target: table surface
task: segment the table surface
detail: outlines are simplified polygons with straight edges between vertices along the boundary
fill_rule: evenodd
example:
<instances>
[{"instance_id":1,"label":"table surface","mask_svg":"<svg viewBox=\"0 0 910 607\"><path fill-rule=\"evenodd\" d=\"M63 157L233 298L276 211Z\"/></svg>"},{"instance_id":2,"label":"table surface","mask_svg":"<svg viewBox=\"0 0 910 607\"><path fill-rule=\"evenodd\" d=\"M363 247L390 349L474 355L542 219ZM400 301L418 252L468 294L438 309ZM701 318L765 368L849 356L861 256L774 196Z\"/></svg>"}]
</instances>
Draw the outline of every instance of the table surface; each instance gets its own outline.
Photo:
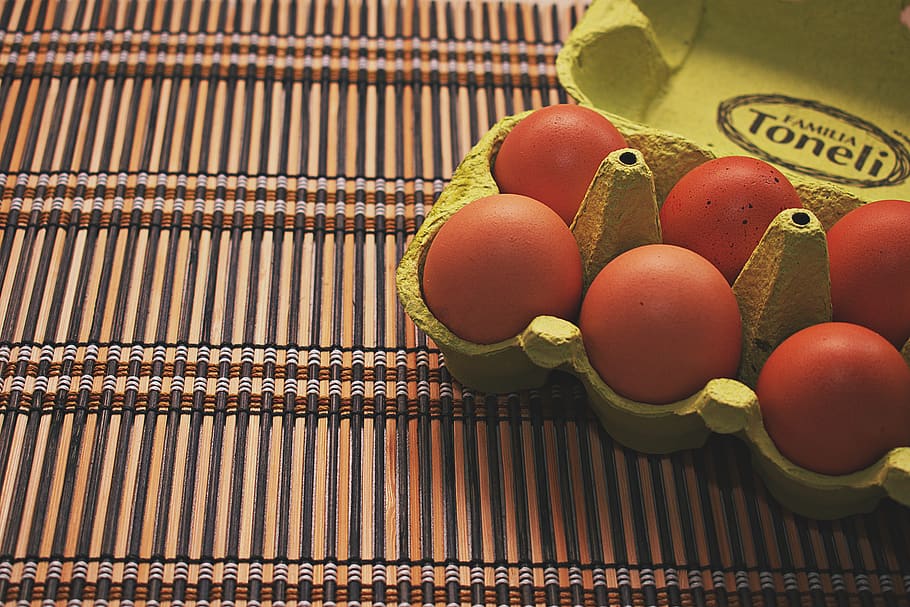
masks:
<instances>
[{"instance_id":1,"label":"table surface","mask_svg":"<svg viewBox=\"0 0 910 607\"><path fill-rule=\"evenodd\" d=\"M404 315L394 296L394 265L462 156L496 120L525 109L567 100L555 77L554 58L585 5L438 1L300 3L166 2L77 3L17 0L0 8L0 602L42 602L357 604L907 605L910 588L910 511L886 501L873 513L826 523L803 519L779 508L753 473L744 446L732 438L713 437L703 449L649 457L622 448L599 428L576 381L559 376L543 390L501 395L472 393L452 381L438 351Z\"/></svg>"}]
</instances>

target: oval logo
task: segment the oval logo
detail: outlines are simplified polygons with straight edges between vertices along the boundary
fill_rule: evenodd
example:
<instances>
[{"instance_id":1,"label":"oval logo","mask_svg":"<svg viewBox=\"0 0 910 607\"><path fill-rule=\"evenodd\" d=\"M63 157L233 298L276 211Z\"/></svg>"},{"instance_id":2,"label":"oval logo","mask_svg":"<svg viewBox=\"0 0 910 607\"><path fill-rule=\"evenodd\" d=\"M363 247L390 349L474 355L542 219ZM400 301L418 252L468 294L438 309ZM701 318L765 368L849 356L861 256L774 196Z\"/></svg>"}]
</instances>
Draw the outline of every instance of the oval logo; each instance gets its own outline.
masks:
<instances>
[{"instance_id":1,"label":"oval logo","mask_svg":"<svg viewBox=\"0 0 910 607\"><path fill-rule=\"evenodd\" d=\"M805 175L841 184L862 187L879 187L901 184L910 176L910 153L900 141L869 122L836 108L818 102L779 95L743 95L721 102L717 116L718 127L738 146L760 158Z\"/></svg>"}]
</instances>

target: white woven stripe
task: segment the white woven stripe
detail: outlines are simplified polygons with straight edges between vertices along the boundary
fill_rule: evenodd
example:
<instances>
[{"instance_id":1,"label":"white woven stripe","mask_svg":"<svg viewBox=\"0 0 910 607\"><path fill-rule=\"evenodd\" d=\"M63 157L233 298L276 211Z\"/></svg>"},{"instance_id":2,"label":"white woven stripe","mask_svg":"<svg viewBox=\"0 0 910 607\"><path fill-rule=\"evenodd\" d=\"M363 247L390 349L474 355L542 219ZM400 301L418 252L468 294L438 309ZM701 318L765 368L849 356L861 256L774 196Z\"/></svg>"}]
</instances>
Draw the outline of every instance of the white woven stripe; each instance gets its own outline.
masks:
<instances>
[{"instance_id":1,"label":"white woven stripe","mask_svg":"<svg viewBox=\"0 0 910 607\"><path fill-rule=\"evenodd\" d=\"M404 583L411 584L411 575L410 568L405 565L397 565L396 568L396 577L397 583Z\"/></svg>"},{"instance_id":2,"label":"white woven stripe","mask_svg":"<svg viewBox=\"0 0 910 607\"><path fill-rule=\"evenodd\" d=\"M434 569L433 565L424 565L421 569L421 583L424 584L428 583L433 584L435 580Z\"/></svg>"},{"instance_id":3,"label":"white woven stripe","mask_svg":"<svg viewBox=\"0 0 910 607\"><path fill-rule=\"evenodd\" d=\"M298 584L312 583L313 579L314 569L312 563L307 562L300 565L298 572Z\"/></svg>"},{"instance_id":4,"label":"white woven stripe","mask_svg":"<svg viewBox=\"0 0 910 607\"><path fill-rule=\"evenodd\" d=\"M272 578L274 582L283 583L287 583L288 579L289 568L287 563L279 562L274 565L273 568Z\"/></svg>"},{"instance_id":5,"label":"white woven stripe","mask_svg":"<svg viewBox=\"0 0 910 607\"><path fill-rule=\"evenodd\" d=\"M809 589L813 591L819 591L823 590L823 587L820 574L817 572L808 572L807 575Z\"/></svg>"},{"instance_id":6,"label":"white woven stripe","mask_svg":"<svg viewBox=\"0 0 910 607\"><path fill-rule=\"evenodd\" d=\"M545 586L559 586L559 574L557 569L553 567L547 567L544 571L544 582Z\"/></svg>"},{"instance_id":7,"label":"white woven stripe","mask_svg":"<svg viewBox=\"0 0 910 607\"><path fill-rule=\"evenodd\" d=\"M655 578L653 570L649 568L642 568L639 572L639 580L642 585L655 586Z\"/></svg>"},{"instance_id":8,"label":"white woven stripe","mask_svg":"<svg viewBox=\"0 0 910 607\"><path fill-rule=\"evenodd\" d=\"M583 586L583 577L582 570L578 567L573 565L569 567L568 572L569 585L574 586Z\"/></svg>"},{"instance_id":9,"label":"white woven stripe","mask_svg":"<svg viewBox=\"0 0 910 607\"><path fill-rule=\"evenodd\" d=\"M85 578L88 572L88 563L84 561L75 561L72 568L71 577L75 579L76 578Z\"/></svg>"},{"instance_id":10,"label":"white woven stripe","mask_svg":"<svg viewBox=\"0 0 910 607\"><path fill-rule=\"evenodd\" d=\"M201 562L198 566L198 580L207 580L212 581L214 574L214 563L210 562Z\"/></svg>"},{"instance_id":11,"label":"white woven stripe","mask_svg":"<svg viewBox=\"0 0 910 607\"><path fill-rule=\"evenodd\" d=\"M617 584L621 586L625 586L630 585L631 581L630 573L628 569L624 568L618 568L616 572L617 580Z\"/></svg>"},{"instance_id":12,"label":"white woven stripe","mask_svg":"<svg viewBox=\"0 0 910 607\"><path fill-rule=\"evenodd\" d=\"M460 583L460 570L458 566L454 564L448 564L445 568L444 578L446 584Z\"/></svg>"},{"instance_id":13,"label":"white woven stripe","mask_svg":"<svg viewBox=\"0 0 910 607\"><path fill-rule=\"evenodd\" d=\"M737 589L748 589L750 585L749 582L749 574L743 571L737 571L734 575L735 582Z\"/></svg>"},{"instance_id":14,"label":"white woven stripe","mask_svg":"<svg viewBox=\"0 0 910 607\"><path fill-rule=\"evenodd\" d=\"M163 579L165 571L165 567L163 562L157 561L151 561L149 568L149 572L148 576L150 581L156 579L158 580Z\"/></svg>"},{"instance_id":15,"label":"white woven stripe","mask_svg":"<svg viewBox=\"0 0 910 607\"><path fill-rule=\"evenodd\" d=\"M34 580L36 576L38 567L38 563L33 561L29 561L24 564L22 571L22 578L25 579Z\"/></svg>"},{"instance_id":16,"label":"white woven stripe","mask_svg":"<svg viewBox=\"0 0 910 607\"><path fill-rule=\"evenodd\" d=\"M334 562L326 562L323 568L323 580L326 582L332 582L337 583L338 579L337 566Z\"/></svg>"},{"instance_id":17,"label":"white woven stripe","mask_svg":"<svg viewBox=\"0 0 910 607\"><path fill-rule=\"evenodd\" d=\"M712 583L714 587L719 588L726 588L725 578L725 574L720 571L713 571L712 574Z\"/></svg>"},{"instance_id":18,"label":"white woven stripe","mask_svg":"<svg viewBox=\"0 0 910 607\"><path fill-rule=\"evenodd\" d=\"M48 566L47 573L47 579L58 579L61 577L63 570L63 565L61 561L57 560L51 560ZM1 571L0 573L0 579L3 579ZM0 569L2 569L1 565Z\"/></svg>"},{"instance_id":19,"label":"white woven stripe","mask_svg":"<svg viewBox=\"0 0 910 607\"><path fill-rule=\"evenodd\" d=\"M189 566L187 562L179 561L175 563L174 573L173 575L175 580L187 580L189 573Z\"/></svg>"}]
</instances>

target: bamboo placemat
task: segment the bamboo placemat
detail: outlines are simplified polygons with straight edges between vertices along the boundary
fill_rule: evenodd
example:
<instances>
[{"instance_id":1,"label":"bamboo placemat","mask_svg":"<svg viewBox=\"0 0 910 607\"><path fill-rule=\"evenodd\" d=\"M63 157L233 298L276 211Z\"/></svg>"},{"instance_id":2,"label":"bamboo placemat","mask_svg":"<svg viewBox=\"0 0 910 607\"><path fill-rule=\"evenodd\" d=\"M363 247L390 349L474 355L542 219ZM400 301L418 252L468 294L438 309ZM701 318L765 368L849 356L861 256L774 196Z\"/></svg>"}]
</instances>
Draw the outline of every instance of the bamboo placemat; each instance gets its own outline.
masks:
<instances>
[{"instance_id":1,"label":"bamboo placemat","mask_svg":"<svg viewBox=\"0 0 910 607\"><path fill-rule=\"evenodd\" d=\"M584 5L362 0L331 3L137 2L97 3L18 0L0 5L0 482L0 600L7 604L312 604L907 605L910 582L910 511L887 502L872 514L831 522L806 521L779 508L753 474L741 444L715 437L705 448L664 457L638 455L613 443L588 412L580 385L564 377L542 391L502 395L472 394L450 380L439 352L405 317L394 296L395 264L461 157L493 122L513 112L566 100L555 78L554 58Z\"/></svg>"}]
</instances>

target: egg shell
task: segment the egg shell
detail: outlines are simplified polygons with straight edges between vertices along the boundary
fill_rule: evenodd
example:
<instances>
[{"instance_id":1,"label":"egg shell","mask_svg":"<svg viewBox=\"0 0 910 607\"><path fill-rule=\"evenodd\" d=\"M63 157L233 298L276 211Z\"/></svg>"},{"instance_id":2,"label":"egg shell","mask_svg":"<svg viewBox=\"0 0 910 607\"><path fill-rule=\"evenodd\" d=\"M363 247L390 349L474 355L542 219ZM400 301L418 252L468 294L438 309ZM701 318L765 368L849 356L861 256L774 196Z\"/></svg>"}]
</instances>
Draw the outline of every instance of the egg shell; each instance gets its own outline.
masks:
<instances>
[{"instance_id":1,"label":"egg shell","mask_svg":"<svg viewBox=\"0 0 910 607\"><path fill-rule=\"evenodd\" d=\"M830 261L832 303L834 319L863 325L881 334L898 348L910 341L910 202L899 200L882 200L869 203L847 214L828 231L828 245Z\"/></svg>"},{"instance_id":2,"label":"egg shell","mask_svg":"<svg viewBox=\"0 0 910 607\"><path fill-rule=\"evenodd\" d=\"M660 219L664 242L692 249L713 263L732 285L772 220L784 209L802 207L799 196L787 178L776 168L761 160L739 156L729 156L705 162L686 174L671 190L661 206Z\"/></svg>"},{"instance_id":3,"label":"egg shell","mask_svg":"<svg viewBox=\"0 0 910 607\"><path fill-rule=\"evenodd\" d=\"M843 475L869 467L894 447L910 447L910 367L895 348L878 333L856 324L832 322L813 325L790 336L773 352L762 369L756 387L765 428L780 452L800 466L830 475Z\"/></svg>"},{"instance_id":4,"label":"egg shell","mask_svg":"<svg viewBox=\"0 0 910 607\"><path fill-rule=\"evenodd\" d=\"M604 267L592 283L585 296L579 320L587 356L602 379L621 395L645 402L663 404L682 400L704 387L711 379L735 376L740 361L742 326L738 304L733 292L723 276L709 261L688 249L666 244L652 244L638 247L621 254Z\"/></svg>"},{"instance_id":5,"label":"egg shell","mask_svg":"<svg viewBox=\"0 0 910 607\"><path fill-rule=\"evenodd\" d=\"M602 160L611 152L628 147L622 135L604 115L587 108L570 104L557 104L529 114L514 127L503 141L494 160L493 175L501 192L520 194L539 200L555 210L568 225L572 223L589 185ZM561 145L562 141L571 141L572 145Z\"/></svg>"},{"instance_id":6,"label":"egg shell","mask_svg":"<svg viewBox=\"0 0 910 607\"><path fill-rule=\"evenodd\" d=\"M571 320L576 318L581 301L582 281L582 264L580 254L572 234L557 213L539 201L516 194L498 194L479 199L459 210L437 232L424 258L422 278L423 293L431 312L457 335L474 343L490 344L513 337L519 333L537 316L548 314Z\"/></svg>"}]
</instances>

